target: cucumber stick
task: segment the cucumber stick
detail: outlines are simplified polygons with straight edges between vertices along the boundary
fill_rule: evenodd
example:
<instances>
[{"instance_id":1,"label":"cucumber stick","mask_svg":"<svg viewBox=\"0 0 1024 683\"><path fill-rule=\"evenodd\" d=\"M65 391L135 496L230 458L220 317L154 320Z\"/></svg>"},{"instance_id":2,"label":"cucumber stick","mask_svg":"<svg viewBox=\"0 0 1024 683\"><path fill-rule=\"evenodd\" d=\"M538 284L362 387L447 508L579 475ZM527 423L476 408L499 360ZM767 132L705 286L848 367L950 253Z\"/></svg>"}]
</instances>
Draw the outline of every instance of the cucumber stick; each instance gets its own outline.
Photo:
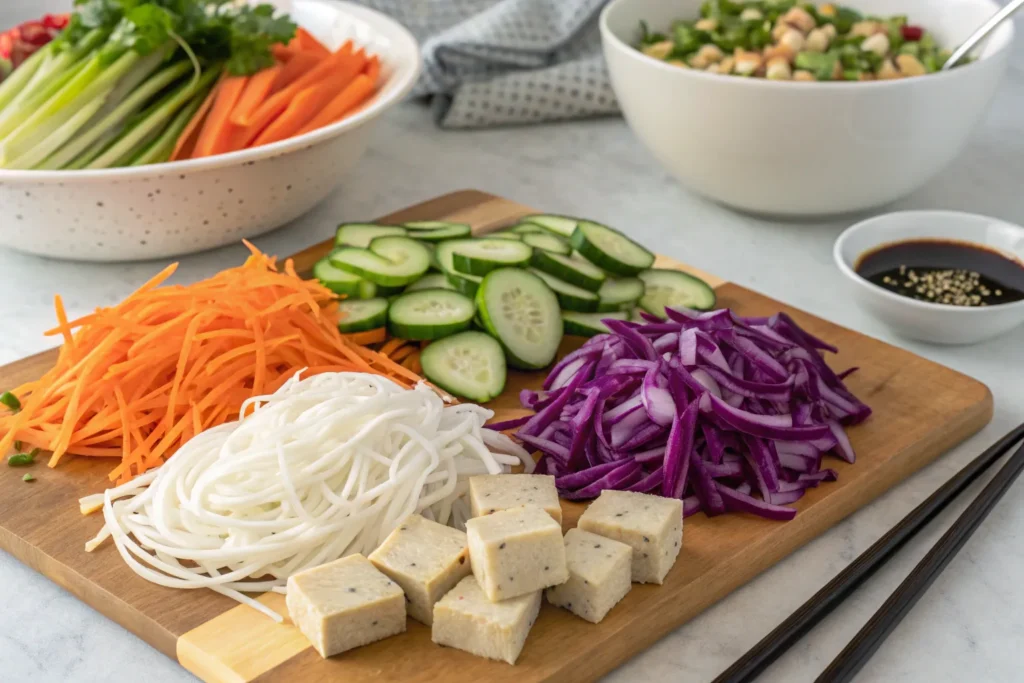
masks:
<instances>
[{"instance_id":1,"label":"cucumber stick","mask_svg":"<svg viewBox=\"0 0 1024 683\"><path fill-rule=\"evenodd\" d=\"M501 343L510 364L520 369L542 369L553 361L562 337L562 323L558 300L554 293L539 277L522 269L503 268L493 271L483 278L476 295L476 302L480 319L487 331Z\"/></svg>"},{"instance_id":2,"label":"cucumber stick","mask_svg":"<svg viewBox=\"0 0 1024 683\"><path fill-rule=\"evenodd\" d=\"M339 331L343 333L352 333L376 329L382 327L386 324L389 304L386 298L373 298L365 300L346 300L339 303L338 307L342 317L338 325Z\"/></svg>"},{"instance_id":3,"label":"cucumber stick","mask_svg":"<svg viewBox=\"0 0 1024 683\"><path fill-rule=\"evenodd\" d=\"M472 299L457 292L440 289L427 289L400 295L392 301L388 313L388 325L390 333L396 337L413 340L432 340L449 336L469 328L475 313L475 307Z\"/></svg>"},{"instance_id":4,"label":"cucumber stick","mask_svg":"<svg viewBox=\"0 0 1024 683\"><path fill-rule=\"evenodd\" d=\"M562 316L565 335L589 337L611 332L604 323L604 319L612 318L625 321L628 317L628 313L622 311L602 313L584 313L569 311L563 311Z\"/></svg>"},{"instance_id":5,"label":"cucumber stick","mask_svg":"<svg viewBox=\"0 0 1024 683\"><path fill-rule=\"evenodd\" d=\"M540 278L555 294L562 309L580 312L597 312L599 304L599 298L597 294L561 280L551 275L535 269L529 271Z\"/></svg>"},{"instance_id":6,"label":"cucumber stick","mask_svg":"<svg viewBox=\"0 0 1024 683\"><path fill-rule=\"evenodd\" d=\"M654 254L616 230L595 222L580 220L571 238L572 245L586 260L611 273L622 276L633 276L653 265L655 258Z\"/></svg>"},{"instance_id":7,"label":"cucumber stick","mask_svg":"<svg viewBox=\"0 0 1024 683\"><path fill-rule=\"evenodd\" d=\"M431 343L422 353L420 359L424 374L434 384L455 395L477 402L486 402L500 395L504 389L506 381L506 361L500 344L488 334L477 331L465 331Z\"/></svg>"},{"instance_id":8,"label":"cucumber stick","mask_svg":"<svg viewBox=\"0 0 1024 683\"><path fill-rule=\"evenodd\" d=\"M714 308L716 301L715 291L703 280L678 270L662 269L650 269L639 273L638 278L645 284L645 294L639 301L640 308L652 314L664 317L666 307L680 307L705 311Z\"/></svg>"}]
</instances>

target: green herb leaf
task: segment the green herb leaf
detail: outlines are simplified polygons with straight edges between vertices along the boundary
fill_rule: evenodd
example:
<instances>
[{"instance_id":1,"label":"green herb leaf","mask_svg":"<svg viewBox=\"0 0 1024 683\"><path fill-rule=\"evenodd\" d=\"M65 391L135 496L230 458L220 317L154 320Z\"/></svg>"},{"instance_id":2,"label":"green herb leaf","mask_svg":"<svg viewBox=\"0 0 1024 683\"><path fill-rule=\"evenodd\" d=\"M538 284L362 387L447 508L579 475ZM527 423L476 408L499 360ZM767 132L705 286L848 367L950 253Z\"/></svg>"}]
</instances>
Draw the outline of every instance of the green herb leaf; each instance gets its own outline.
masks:
<instances>
[{"instance_id":1,"label":"green herb leaf","mask_svg":"<svg viewBox=\"0 0 1024 683\"><path fill-rule=\"evenodd\" d=\"M23 467L32 465L35 461L35 457L41 450L37 448L28 453L20 453L9 456L8 461L8 466L13 467Z\"/></svg>"},{"instance_id":2,"label":"green herb leaf","mask_svg":"<svg viewBox=\"0 0 1024 683\"><path fill-rule=\"evenodd\" d=\"M4 391L0 396L0 403L10 409L11 411L16 412L21 409L21 403L17 396L9 391Z\"/></svg>"},{"instance_id":3,"label":"green herb leaf","mask_svg":"<svg viewBox=\"0 0 1024 683\"><path fill-rule=\"evenodd\" d=\"M30 482L35 481L35 477L31 474L25 474L22 479L25 482Z\"/></svg>"}]
</instances>

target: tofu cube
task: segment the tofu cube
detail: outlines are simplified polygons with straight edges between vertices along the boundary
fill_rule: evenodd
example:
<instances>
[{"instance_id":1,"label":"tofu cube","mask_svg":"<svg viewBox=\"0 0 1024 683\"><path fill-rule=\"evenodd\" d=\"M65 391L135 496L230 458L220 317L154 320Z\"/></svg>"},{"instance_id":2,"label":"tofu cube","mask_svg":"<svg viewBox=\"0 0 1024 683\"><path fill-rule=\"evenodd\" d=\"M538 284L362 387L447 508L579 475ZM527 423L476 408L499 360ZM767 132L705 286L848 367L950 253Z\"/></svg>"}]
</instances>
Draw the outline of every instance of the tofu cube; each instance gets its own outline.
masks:
<instances>
[{"instance_id":1,"label":"tofu cube","mask_svg":"<svg viewBox=\"0 0 1024 683\"><path fill-rule=\"evenodd\" d=\"M406 631L406 609L402 590L393 581L376 569L368 559L361 555L356 554L292 575L287 582L286 604L292 621L311 642L315 649L325 658Z\"/></svg>"},{"instance_id":2,"label":"tofu cube","mask_svg":"<svg viewBox=\"0 0 1024 683\"><path fill-rule=\"evenodd\" d=\"M682 501L653 495L624 491L604 490L579 518L578 528L602 536L625 543L633 548L632 582L661 584L677 558L682 542Z\"/></svg>"},{"instance_id":3,"label":"tofu cube","mask_svg":"<svg viewBox=\"0 0 1024 683\"><path fill-rule=\"evenodd\" d=\"M561 527L542 508L530 505L502 511L468 520L466 526L472 570L483 591L491 601L501 601L565 582L568 577Z\"/></svg>"},{"instance_id":4,"label":"tofu cube","mask_svg":"<svg viewBox=\"0 0 1024 683\"><path fill-rule=\"evenodd\" d=\"M432 624L433 605L471 571L465 532L429 520L419 515L410 515L400 523L377 549L368 557L374 566L397 583L405 593L408 615L426 625Z\"/></svg>"},{"instance_id":5,"label":"tofu cube","mask_svg":"<svg viewBox=\"0 0 1024 683\"><path fill-rule=\"evenodd\" d=\"M469 478L472 517L477 517L487 515L502 510L529 505L539 506L547 512L561 525L562 513L554 477L550 475L502 474L498 475L480 475Z\"/></svg>"},{"instance_id":6,"label":"tofu cube","mask_svg":"<svg viewBox=\"0 0 1024 683\"><path fill-rule=\"evenodd\" d=\"M461 581L434 606L432 633L432 642L466 651L478 656L514 664L522 650L530 630L537 617L541 603L541 590L499 602L491 602L474 577L468 576Z\"/></svg>"},{"instance_id":7,"label":"tofu cube","mask_svg":"<svg viewBox=\"0 0 1024 683\"><path fill-rule=\"evenodd\" d=\"M563 608L592 623L599 623L607 614L631 589L632 563L633 549L626 544L575 528L568 531L564 538L569 579L564 583L547 589L546 596L549 603Z\"/></svg>"}]
</instances>

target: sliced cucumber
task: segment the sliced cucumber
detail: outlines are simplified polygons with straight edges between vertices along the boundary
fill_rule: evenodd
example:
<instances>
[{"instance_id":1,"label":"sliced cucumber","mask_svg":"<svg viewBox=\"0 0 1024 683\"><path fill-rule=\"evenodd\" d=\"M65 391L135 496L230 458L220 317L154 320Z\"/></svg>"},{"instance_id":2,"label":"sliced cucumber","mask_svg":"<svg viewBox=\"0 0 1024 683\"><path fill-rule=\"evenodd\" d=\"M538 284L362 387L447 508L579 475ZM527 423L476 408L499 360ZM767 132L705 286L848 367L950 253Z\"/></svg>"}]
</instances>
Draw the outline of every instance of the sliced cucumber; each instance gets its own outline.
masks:
<instances>
[{"instance_id":1,"label":"sliced cucumber","mask_svg":"<svg viewBox=\"0 0 1024 683\"><path fill-rule=\"evenodd\" d=\"M454 289L450 284L443 273L428 273L405 288L405 293L427 289Z\"/></svg>"},{"instance_id":2,"label":"sliced cucumber","mask_svg":"<svg viewBox=\"0 0 1024 683\"><path fill-rule=\"evenodd\" d=\"M563 309L580 312L596 312L599 304L599 298L597 294L566 282L531 267L530 272L541 278L546 285L556 294L558 302Z\"/></svg>"},{"instance_id":3,"label":"sliced cucumber","mask_svg":"<svg viewBox=\"0 0 1024 683\"><path fill-rule=\"evenodd\" d=\"M522 222L532 223L563 237L568 238L572 235L579 221L578 219L567 216L548 214L538 214L521 218Z\"/></svg>"},{"instance_id":4,"label":"sliced cucumber","mask_svg":"<svg viewBox=\"0 0 1024 683\"><path fill-rule=\"evenodd\" d=\"M490 272L483 280L476 295L476 302L481 321L489 333L501 342L511 365L523 369L542 369L553 361L562 337L562 323L558 300L553 291L537 276L521 269L503 268Z\"/></svg>"},{"instance_id":5,"label":"sliced cucumber","mask_svg":"<svg viewBox=\"0 0 1024 683\"><path fill-rule=\"evenodd\" d=\"M400 295L392 301L388 313L388 327L392 335L400 338L414 340L431 340L452 335L469 328L475 313L475 306L472 299L457 292L444 289L428 289Z\"/></svg>"},{"instance_id":6,"label":"sliced cucumber","mask_svg":"<svg viewBox=\"0 0 1024 683\"><path fill-rule=\"evenodd\" d=\"M630 308L642 297L645 291L645 285L639 278L608 278L597 291L600 301L597 310L603 312L618 311Z\"/></svg>"},{"instance_id":7,"label":"sliced cucumber","mask_svg":"<svg viewBox=\"0 0 1024 683\"><path fill-rule=\"evenodd\" d=\"M513 233L522 235L525 234L530 234L545 233L545 230L538 225L531 223L522 222L505 229Z\"/></svg>"},{"instance_id":8,"label":"sliced cucumber","mask_svg":"<svg viewBox=\"0 0 1024 683\"><path fill-rule=\"evenodd\" d=\"M619 311L600 313L583 313L571 311L563 311L562 316L565 334L585 337L589 337L610 332L602 320L610 318L621 320L626 320L629 316L625 311Z\"/></svg>"},{"instance_id":9,"label":"sliced cucumber","mask_svg":"<svg viewBox=\"0 0 1024 683\"><path fill-rule=\"evenodd\" d=\"M430 242L437 242L470 236L472 231L469 224L440 221L421 221L402 224L408 230L411 236L418 240Z\"/></svg>"},{"instance_id":10,"label":"sliced cucumber","mask_svg":"<svg viewBox=\"0 0 1024 683\"><path fill-rule=\"evenodd\" d=\"M342 314L342 318L338 325L339 332L350 333L376 329L386 325L389 302L385 298L372 298L364 300L347 300L339 303L339 309Z\"/></svg>"},{"instance_id":11,"label":"sliced cucumber","mask_svg":"<svg viewBox=\"0 0 1024 683\"><path fill-rule=\"evenodd\" d=\"M483 278L479 276L466 275L452 272L445 273L449 285L456 291L470 297L475 297Z\"/></svg>"},{"instance_id":12,"label":"sliced cucumber","mask_svg":"<svg viewBox=\"0 0 1024 683\"><path fill-rule=\"evenodd\" d=\"M368 286L375 291L370 292L371 298L375 293L376 286L358 276L334 266L327 257L317 262L312 269L313 276L329 289L335 293L349 297L366 298L360 295Z\"/></svg>"},{"instance_id":13,"label":"sliced cucumber","mask_svg":"<svg viewBox=\"0 0 1024 683\"><path fill-rule=\"evenodd\" d=\"M539 270L554 276L566 282L590 291L598 291L607 277L601 269L582 259L537 249L534 252L531 264Z\"/></svg>"},{"instance_id":14,"label":"sliced cucumber","mask_svg":"<svg viewBox=\"0 0 1024 683\"><path fill-rule=\"evenodd\" d=\"M348 223L339 225L336 232L335 242L336 246L350 246L362 248L367 248L371 240L377 237L388 236L399 236L406 235L407 231L403 227L360 223Z\"/></svg>"},{"instance_id":15,"label":"sliced cucumber","mask_svg":"<svg viewBox=\"0 0 1024 683\"><path fill-rule=\"evenodd\" d=\"M623 276L632 276L652 266L656 256L618 231L603 225L583 220L578 225L571 238L572 245L589 261L611 273Z\"/></svg>"},{"instance_id":16,"label":"sliced cucumber","mask_svg":"<svg viewBox=\"0 0 1024 683\"><path fill-rule=\"evenodd\" d=\"M378 285L388 287L402 287L411 283L420 278L429 267L430 254L424 246L409 238L396 236L375 238L368 249L345 247L334 251L329 258L334 266L357 275Z\"/></svg>"},{"instance_id":17,"label":"sliced cucumber","mask_svg":"<svg viewBox=\"0 0 1024 683\"><path fill-rule=\"evenodd\" d=\"M424 375L433 383L452 394L477 402L486 402L500 395L504 389L506 380L506 361L500 344L486 333L475 331L466 331L434 342L422 352L421 359Z\"/></svg>"},{"instance_id":18,"label":"sliced cucumber","mask_svg":"<svg viewBox=\"0 0 1024 683\"><path fill-rule=\"evenodd\" d=\"M458 273L482 276L498 268L524 266L529 263L534 250L523 242L511 242L506 240L484 239L459 240L459 244L452 248L452 266Z\"/></svg>"},{"instance_id":19,"label":"sliced cucumber","mask_svg":"<svg viewBox=\"0 0 1024 683\"><path fill-rule=\"evenodd\" d=\"M547 251L564 255L570 255L572 252L572 247L568 242L552 234L540 232L541 233L529 233L523 234L523 242L529 246Z\"/></svg>"},{"instance_id":20,"label":"sliced cucumber","mask_svg":"<svg viewBox=\"0 0 1024 683\"><path fill-rule=\"evenodd\" d=\"M522 237L520 234L506 231L491 233L486 236L489 239L501 239L511 241L521 241Z\"/></svg>"},{"instance_id":21,"label":"sliced cucumber","mask_svg":"<svg viewBox=\"0 0 1024 683\"><path fill-rule=\"evenodd\" d=\"M650 269L639 273L638 278L645 284L645 294L639 301L640 307L652 314L664 317L666 307L681 307L704 311L712 309L717 301L714 290L703 280L678 270L662 269Z\"/></svg>"}]
</instances>

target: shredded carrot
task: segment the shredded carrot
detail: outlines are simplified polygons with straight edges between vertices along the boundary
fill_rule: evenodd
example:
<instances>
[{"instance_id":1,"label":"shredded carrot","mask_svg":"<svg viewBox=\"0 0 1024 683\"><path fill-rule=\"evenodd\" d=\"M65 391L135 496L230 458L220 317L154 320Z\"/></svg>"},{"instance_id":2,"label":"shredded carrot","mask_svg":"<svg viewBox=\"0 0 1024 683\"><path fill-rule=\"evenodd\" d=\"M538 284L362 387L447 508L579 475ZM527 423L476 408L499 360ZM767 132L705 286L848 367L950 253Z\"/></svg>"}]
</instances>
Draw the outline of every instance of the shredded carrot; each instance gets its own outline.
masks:
<instances>
[{"instance_id":1,"label":"shredded carrot","mask_svg":"<svg viewBox=\"0 0 1024 683\"><path fill-rule=\"evenodd\" d=\"M304 367L306 375L335 371L369 372L386 376L408 388L421 381L416 371L362 345L385 341L385 329L345 336L336 329L341 315L335 295L317 282L300 280L289 262L281 273L275 260L250 247L252 253L244 264L192 285L163 285L176 268L168 267L120 303L69 322L59 298L55 301L58 325L51 333L65 336L55 366L39 380L12 389L23 405L18 413L0 411L0 452L7 452L15 440L53 452L49 465L55 466L68 454L121 459L109 476L121 484L162 463L198 432L237 418L242 402L253 396L274 391Z\"/></svg>"},{"instance_id":2,"label":"shredded carrot","mask_svg":"<svg viewBox=\"0 0 1024 683\"><path fill-rule=\"evenodd\" d=\"M192 153L191 157L196 158L219 154L229 151L233 136L233 125L229 118L249 81L249 76L230 76L222 79L217 86L217 95L213 105L207 116Z\"/></svg>"},{"instance_id":3,"label":"shredded carrot","mask_svg":"<svg viewBox=\"0 0 1024 683\"><path fill-rule=\"evenodd\" d=\"M393 337L381 346L378 350L379 353L390 356L397 350L403 346L406 345L407 341L397 337Z\"/></svg>"},{"instance_id":4,"label":"shredded carrot","mask_svg":"<svg viewBox=\"0 0 1024 683\"><path fill-rule=\"evenodd\" d=\"M252 75L238 99L229 117L231 123L237 126L244 126L252 112L272 93L277 84L283 70L282 66L276 65Z\"/></svg>"},{"instance_id":5,"label":"shredded carrot","mask_svg":"<svg viewBox=\"0 0 1024 683\"><path fill-rule=\"evenodd\" d=\"M364 346L383 342L387 336L387 332L386 328L382 327L371 330L360 332L352 333L344 335L345 339L353 344Z\"/></svg>"}]
</instances>

